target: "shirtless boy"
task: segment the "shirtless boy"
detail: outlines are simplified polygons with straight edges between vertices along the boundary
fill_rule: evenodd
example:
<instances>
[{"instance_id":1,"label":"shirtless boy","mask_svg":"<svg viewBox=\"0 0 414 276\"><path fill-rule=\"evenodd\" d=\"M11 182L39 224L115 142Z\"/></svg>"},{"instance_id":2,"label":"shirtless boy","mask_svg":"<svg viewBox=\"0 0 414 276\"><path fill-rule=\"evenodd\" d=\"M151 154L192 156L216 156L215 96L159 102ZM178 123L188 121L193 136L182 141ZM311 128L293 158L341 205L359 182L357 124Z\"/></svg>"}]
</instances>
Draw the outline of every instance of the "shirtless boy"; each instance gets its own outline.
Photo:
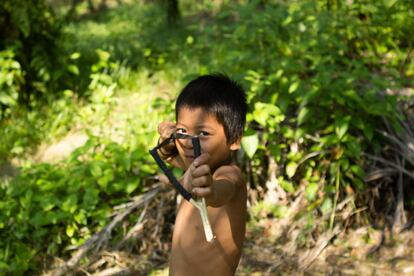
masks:
<instances>
[{"instance_id":1,"label":"shirtless boy","mask_svg":"<svg viewBox=\"0 0 414 276\"><path fill-rule=\"evenodd\" d=\"M192 81L183 89L176 102L176 123L170 122L162 122L159 126L160 142L168 138L173 132L200 136L201 156L194 158L193 147L190 139L177 139L167 147L159 151L160 155L173 165L186 171L181 182L185 189L195 197L204 197L207 205L208 216L214 233L216 237L212 242L207 242L205 236L199 211L187 201L182 200L179 206L174 228L169 268L170 275L202 275L217 276L234 275L240 258L245 234L247 190L241 171L232 161L231 155L239 149L244 127L247 108L245 94L239 85L224 75L217 74L202 76ZM168 182L167 177L161 177L162 182Z\"/></svg>"}]
</instances>

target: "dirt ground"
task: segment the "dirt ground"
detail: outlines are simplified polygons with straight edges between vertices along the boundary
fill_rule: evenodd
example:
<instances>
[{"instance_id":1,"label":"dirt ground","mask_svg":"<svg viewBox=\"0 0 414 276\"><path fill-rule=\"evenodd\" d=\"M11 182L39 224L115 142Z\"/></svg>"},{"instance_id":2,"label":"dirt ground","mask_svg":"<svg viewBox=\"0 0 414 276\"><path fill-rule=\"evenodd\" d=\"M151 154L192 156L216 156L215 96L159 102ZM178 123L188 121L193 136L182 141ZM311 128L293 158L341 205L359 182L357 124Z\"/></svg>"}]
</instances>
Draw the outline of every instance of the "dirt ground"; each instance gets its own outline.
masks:
<instances>
[{"instance_id":1,"label":"dirt ground","mask_svg":"<svg viewBox=\"0 0 414 276\"><path fill-rule=\"evenodd\" d=\"M403 232L393 237L385 231L382 240L382 231L366 227L347 231L338 235L318 256L306 270L300 270L300 258L306 251L298 248L293 254L287 254L289 243L282 243L277 240L273 241L271 237L266 234L266 227L248 229L244 252L236 275L414 275L414 229ZM262 225L269 225L269 221ZM270 223L277 223L276 220Z\"/></svg>"}]
</instances>

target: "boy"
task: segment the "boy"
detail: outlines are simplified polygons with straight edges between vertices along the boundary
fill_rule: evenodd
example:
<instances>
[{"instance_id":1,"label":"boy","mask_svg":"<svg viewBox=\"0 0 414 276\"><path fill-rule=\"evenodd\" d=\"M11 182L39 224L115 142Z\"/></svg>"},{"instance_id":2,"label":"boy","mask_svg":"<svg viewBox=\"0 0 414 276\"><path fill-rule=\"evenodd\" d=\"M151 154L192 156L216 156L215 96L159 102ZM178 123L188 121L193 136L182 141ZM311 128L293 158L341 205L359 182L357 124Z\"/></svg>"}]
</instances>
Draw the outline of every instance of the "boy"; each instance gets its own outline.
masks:
<instances>
[{"instance_id":1,"label":"boy","mask_svg":"<svg viewBox=\"0 0 414 276\"><path fill-rule=\"evenodd\" d=\"M239 85L224 75L216 74L202 76L190 82L181 92L176 103L176 123L168 122L160 123L158 130L161 142L171 136L174 132L199 136L201 147L201 155L194 159L193 146L190 139L179 139L158 151L162 157L175 166L185 170L181 184L195 197L204 197L206 201L208 214L212 229L216 237L212 242L207 242L205 236L201 219L198 209L183 199L179 205L174 228L169 268L170 275L234 275L240 258L245 234L247 190L241 171L232 161L231 154L239 149L244 127L247 108L245 93ZM169 182L166 177L162 176L160 181Z\"/></svg>"}]
</instances>

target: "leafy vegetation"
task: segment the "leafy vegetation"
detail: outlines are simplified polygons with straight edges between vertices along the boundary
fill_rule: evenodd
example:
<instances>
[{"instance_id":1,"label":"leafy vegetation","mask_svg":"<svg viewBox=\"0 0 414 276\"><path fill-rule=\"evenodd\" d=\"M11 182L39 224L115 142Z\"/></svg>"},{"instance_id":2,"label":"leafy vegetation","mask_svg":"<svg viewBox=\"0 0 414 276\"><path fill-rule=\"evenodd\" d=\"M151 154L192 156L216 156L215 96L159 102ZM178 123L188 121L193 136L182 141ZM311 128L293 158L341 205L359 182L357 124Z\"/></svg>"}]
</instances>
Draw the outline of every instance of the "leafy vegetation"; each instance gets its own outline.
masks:
<instances>
[{"instance_id":1,"label":"leafy vegetation","mask_svg":"<svg viewBox=\"0 0 414 276\"><path fill-rule=\"evenodd\" d=\"M222 1L221 5L206 4L191 5L191 1L180 1L181 15L173 26L167 26L163 6L138 1L73 18L67 22L57 20L53 7L40 0L33 2L20 1L15 10L7 0L0 5L0 34L8 38L0 43L0 126L1 130L0 160L10 161L14 158L27 159L39 144L65 134L72 129L86 132L89 138L87 143L56 164L24 162L17 177L0 179L0 271L20 274L39 271L48 267L53 256L68 256L71 249L81 244L105 225L114 205L120 204L143 191L146 183L157 171L148 156L146 149L156 141L156 124L163 119L173 119L173 101L180 87L195 75L218 71L225 72L240 81L247 90L250 109L243 145L244 157L240 164L245 170L249 187L261 194L261 201L252 208L252 221L262 212L277 218L285 218L290 205L301 193L305 199L304 211L295 215L305 217L307 224L302 230L301 246L309 246L307 237L342 224L342 218L336 215L337 205L347 197L352 213L361 207L370 206L371 184L365 180L374 164L372 156L385 153L391 145L388 132L404 138L410 105L401 105L412 98L414 18L414 6L412 1L293 1L286 3L279 1ZM395 199L392 208L384 209L377 205L358 220L352 216L347 223L370 223L368 218L391 215L398 208ZM413 182L409 177L400 188L393 184L385 185L380 197L390 197ZM413 169L408 153L402 165L398 165L391 177L397 177L400 171ZM413 195L405 193L405 212L413 209ZM315 223L318 217L329 218L320 223ZM408 91L408 98L401 97L403 90ZM401 147L401 151L410 151L410 147ZM120 228L115 240L123 234Z\"/></svg>"}]
</instances>

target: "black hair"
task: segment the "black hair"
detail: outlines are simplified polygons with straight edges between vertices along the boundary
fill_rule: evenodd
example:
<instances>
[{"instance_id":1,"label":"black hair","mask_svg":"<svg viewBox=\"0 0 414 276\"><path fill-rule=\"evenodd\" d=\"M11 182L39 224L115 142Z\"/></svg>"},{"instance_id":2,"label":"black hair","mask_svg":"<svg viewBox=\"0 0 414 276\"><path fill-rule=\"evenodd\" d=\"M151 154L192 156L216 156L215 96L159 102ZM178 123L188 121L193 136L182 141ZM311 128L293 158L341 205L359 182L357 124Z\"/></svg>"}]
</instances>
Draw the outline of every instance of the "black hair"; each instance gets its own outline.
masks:
<instances>
[{"instance_id":1,"label":"black hair","mask_svg":"<svg viewBox=\"0 0 414 276\"><path fill-rule=\"evenodd\" d=\"M246 117L247 109L246 96L242 86L224 74L210 74L201 76L189 82L183 89L177 99L175 109L177 120L179 112L182 107L195 108L200 107L214 115L219 123L223 126L228 145L233 143L242 138Z\"/></svg>"}]
</instances>

